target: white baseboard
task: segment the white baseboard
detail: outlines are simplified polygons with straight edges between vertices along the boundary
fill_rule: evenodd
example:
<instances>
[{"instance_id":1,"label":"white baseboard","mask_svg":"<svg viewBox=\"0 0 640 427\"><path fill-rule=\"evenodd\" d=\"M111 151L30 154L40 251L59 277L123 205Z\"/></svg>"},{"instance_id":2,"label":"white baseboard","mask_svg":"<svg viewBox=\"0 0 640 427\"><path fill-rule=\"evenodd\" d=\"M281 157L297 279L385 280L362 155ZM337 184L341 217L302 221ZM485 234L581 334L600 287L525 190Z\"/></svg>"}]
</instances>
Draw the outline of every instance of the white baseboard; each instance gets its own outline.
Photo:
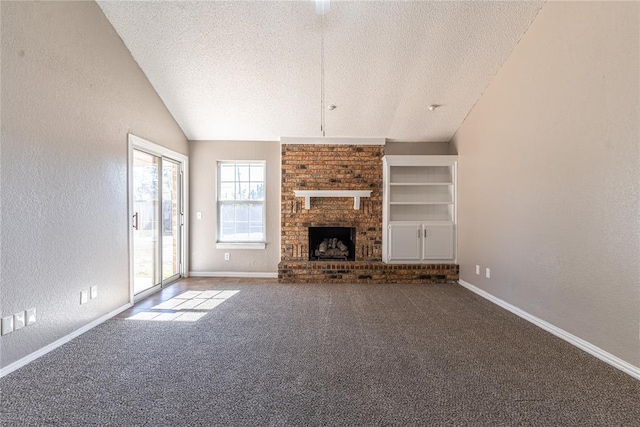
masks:
<instances>
[{"instance_id":1,"label":"white baseboard","mask_svg":"<svg viewBox=\"0 0 640 427\"><path fill-rule=\"evenodd\" d=\"M69 334L30 354L0 369L0 378L22 367L44 355L68 342L93 328L115 316L132 306L134 304L128 303L80 328Z\"/></svg>"},{"instance_id":2,"label":"white baseboard","mask_svg":"<svg viewBox=\"0 0 640 427\"><path fill-rule=\"evenodd\" d=\"M507 310L558 337L618 369L639 380L640 380L640 368L633 365L586 341L554 325L528 313L521 309L463 280L459 280L460 285L486 299Z\"/></svg>"},{"instance_id":3,"label":"white baseboard","mask_svg":"<svg viewBox=\"0 0 640 427\"><path fill-rule=\"evenodd\" d=\"M242 278L278 278L278 272L235 272L213 271L215 272L207 271L202 271L196 272L192 271L188 273L192 277L219 277Z\"/></svg>"}]
</instances>

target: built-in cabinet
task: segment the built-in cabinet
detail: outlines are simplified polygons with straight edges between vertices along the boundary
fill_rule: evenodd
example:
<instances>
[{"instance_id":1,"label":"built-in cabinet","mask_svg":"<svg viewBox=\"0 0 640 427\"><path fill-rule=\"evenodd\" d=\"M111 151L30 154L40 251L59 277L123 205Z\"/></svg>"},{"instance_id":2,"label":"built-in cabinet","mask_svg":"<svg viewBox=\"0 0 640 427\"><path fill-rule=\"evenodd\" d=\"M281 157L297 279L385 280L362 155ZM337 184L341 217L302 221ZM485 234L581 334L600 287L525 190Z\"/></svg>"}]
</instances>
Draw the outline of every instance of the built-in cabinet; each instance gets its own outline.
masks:
<instances>
[{"instance_id":1,"label":"built-in cabinet","mask_svg":"<svg viewBox=\"0 0 640 427\"><path fill-rule=\"evenodd\" d=\"M388 227L388 240L389 244L387 261L435 261L454 260L453 231L453 224L403 223L391 223Z\"/></svg>"},{"instance_id":2,"label":"built-in cabinet","mask_svg":"<svg viewBox=\"0 0 640 427\"><path fill-rule=\"evenodd\" d=\"M388 155L383 158L384 203L383 214L383 262L392 262L438 263L455 262L456 180L457 156L451 155L430 156L418 155Z\"/></svg>"}]
</instances>

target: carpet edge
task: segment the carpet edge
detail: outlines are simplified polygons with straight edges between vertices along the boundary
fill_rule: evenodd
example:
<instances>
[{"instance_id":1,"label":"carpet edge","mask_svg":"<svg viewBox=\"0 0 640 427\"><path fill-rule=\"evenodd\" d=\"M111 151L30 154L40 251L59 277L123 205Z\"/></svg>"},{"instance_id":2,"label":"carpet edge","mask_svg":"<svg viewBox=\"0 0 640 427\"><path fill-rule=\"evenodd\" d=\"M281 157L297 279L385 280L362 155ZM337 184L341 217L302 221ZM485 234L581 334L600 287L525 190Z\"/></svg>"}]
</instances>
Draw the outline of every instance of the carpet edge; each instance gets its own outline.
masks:
<instances>
[{"instance_id":1,"label":"carpet edge","mask_svg":"<svg viewBox=\"0 0 640 427\"><path fill-rule=\"evenodd\" d=\"M582 350L638 380L640 380L640 368L631 364L585 340L574 335L515 306L481 289L470 283L460 279L458 284L472 292L518 316L523 319L560 338L572 345Z\"/></svg>"}]
</instances>

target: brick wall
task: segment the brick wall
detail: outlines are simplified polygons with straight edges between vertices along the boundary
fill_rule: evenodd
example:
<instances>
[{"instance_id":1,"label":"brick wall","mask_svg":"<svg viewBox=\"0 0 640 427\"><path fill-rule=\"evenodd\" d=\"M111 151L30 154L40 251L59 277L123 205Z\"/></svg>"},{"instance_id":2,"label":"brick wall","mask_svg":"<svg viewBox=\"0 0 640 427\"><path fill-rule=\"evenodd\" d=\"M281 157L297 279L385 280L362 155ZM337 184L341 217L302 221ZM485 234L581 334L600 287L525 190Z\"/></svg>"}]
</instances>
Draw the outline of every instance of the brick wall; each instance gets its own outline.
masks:
<instances>
[{"instance_id":1,"label":"brick wall","mask_svg":"<svg viewBox=\"0 0 640 427\"><path fill-rule=\"evenodd\" d=\"M308 261L308 227L333 227L340 226L356 228L356 261L381 261L382 219L382 158L384 151L383 146L325 145L312 145L282 144L281 261ZM311 198L311 210L304 209L304 198L294 196L294 190L372 190L371 197L361 199L360 210L353 210L353 198Z\"/></svg>"}]
</instances>

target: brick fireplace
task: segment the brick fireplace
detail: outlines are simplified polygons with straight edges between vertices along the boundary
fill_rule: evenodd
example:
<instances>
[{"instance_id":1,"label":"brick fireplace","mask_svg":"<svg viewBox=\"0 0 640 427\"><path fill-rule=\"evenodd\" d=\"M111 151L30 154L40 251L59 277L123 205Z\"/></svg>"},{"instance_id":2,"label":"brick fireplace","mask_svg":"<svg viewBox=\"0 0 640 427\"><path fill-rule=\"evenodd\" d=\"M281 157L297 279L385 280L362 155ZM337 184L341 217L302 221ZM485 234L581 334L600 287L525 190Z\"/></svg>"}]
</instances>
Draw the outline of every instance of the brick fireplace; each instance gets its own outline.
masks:
<instances>
[{"instance_id":1,"label":"brick fireplace","mask_svg":"<svg viewBox=\"0 0 640 427\"><path fill-rule=\"evenodd\" d=\"M383 146L322 145L282 144L282 161L281 252L281 261L309 261L308 227L354 227L356 231L355 261L380 261L382 257L382 166ZM305 209L305 198L295 197L294 190L371 190L371 197L361 198L360 210L354 210L353 198L312 198L310 209Z\"/></svg>"},{"instance_id":2,"label":"brick fireplace","mask_svg":"<svg viewBox=\"0 0 640 427\"><path fill-rule=\"evenodd\" d=\"M281 261L279 265L279 281L285 283L416 283L449 281L458 279L458 265L389 265L382 263L382 158L384 154L384 146L365 145L282 144L281 215ZM335 228L355 228L353 250L348 260L313 259L311 255L315 248L310 247L309 228ZM359 209L354 209L354 198L344 197L311 197L309 209L305 207L305 198L296 196L294 192L301 190L367 190L371 192L369 197L360 198Z\"/></svg>"}]
</instances>

